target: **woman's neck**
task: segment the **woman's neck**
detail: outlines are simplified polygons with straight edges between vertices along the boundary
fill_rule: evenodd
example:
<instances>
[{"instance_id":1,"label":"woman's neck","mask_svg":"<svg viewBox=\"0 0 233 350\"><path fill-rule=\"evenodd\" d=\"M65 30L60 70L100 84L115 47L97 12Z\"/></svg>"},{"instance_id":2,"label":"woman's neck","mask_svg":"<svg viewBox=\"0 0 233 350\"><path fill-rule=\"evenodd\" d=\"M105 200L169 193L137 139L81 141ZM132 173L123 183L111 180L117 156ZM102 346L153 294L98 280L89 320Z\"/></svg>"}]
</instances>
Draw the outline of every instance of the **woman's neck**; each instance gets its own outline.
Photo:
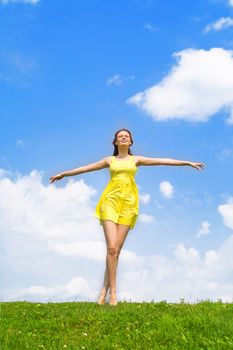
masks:
<instances>
[{"instance_id":1,"label":"woman's neck","mask_svg":"<svg viewBox=\"0 0 233 350\"><path fill-rule=\"evenodd\" d=\"M120 158L125 158L129 156L128 151L119 151L117 157Z\"/></svg>"}]
</instances>

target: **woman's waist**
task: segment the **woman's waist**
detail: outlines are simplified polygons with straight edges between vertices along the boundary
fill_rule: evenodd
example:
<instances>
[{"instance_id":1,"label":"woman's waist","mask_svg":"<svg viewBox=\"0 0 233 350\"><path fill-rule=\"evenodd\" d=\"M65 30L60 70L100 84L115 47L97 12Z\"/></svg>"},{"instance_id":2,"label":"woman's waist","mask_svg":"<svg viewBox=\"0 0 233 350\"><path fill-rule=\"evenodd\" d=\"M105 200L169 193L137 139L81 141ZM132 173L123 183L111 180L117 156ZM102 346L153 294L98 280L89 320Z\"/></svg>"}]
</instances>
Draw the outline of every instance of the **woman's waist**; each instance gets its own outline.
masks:
<instances>
[{"instance_id":1,"label":"woman's waist","mask_svg":"<svg viewBox=\"0 0 233 350\"><path fill-rule=\"evenodd\" d=\"M109 190L112 189L113 191L122 192L132 192L137 193L138 191L137 185L134 179L124 178L118 179L120 178L111 178L107 186Z\"/></svg>"},{"instance_id":2,"label":"woman's waist","mask_svg":"<svg viewBox=\"0 0 233 350\"><path fill-rule=\"evenodd\" d=\"M118 175L113 175L110 180L111 182L115 182L124 183L135 184L136 186L136 183L133 175L131 174L116 174Z\"/></svg>"}]
</instances>

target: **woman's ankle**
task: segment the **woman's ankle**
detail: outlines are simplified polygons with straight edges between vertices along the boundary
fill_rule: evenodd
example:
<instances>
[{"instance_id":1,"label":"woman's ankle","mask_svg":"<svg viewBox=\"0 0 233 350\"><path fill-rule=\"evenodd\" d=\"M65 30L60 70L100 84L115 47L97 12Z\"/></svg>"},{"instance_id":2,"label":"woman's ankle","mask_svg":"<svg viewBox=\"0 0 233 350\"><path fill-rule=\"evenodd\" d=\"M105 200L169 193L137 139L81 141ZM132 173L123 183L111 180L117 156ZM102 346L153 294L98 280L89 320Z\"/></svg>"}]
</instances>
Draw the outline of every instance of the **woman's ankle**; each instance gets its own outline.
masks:
<instances>
[{"instance_id":1,"label":"woman's ankle","mask_svg":"<svg viewBox=\"0 0 233 350\"><path fill-rule=\"evenodd\" d=\"M110 292L109 303L111 305L115 305L113 306L117 305L117 302L116 293L117 292L114 291Z\"/></svg>"},{"instance_id":2,"label":"woman's ankle","mask_svg":"<svg viewBox=\"0 0 233 350\"><path fill-rule=\"evenodd\" d=\"M107 289L104 287L102 287L101 292L101 294L105 294L106 296L107 292Z\"/></svg>"}]
</instances>

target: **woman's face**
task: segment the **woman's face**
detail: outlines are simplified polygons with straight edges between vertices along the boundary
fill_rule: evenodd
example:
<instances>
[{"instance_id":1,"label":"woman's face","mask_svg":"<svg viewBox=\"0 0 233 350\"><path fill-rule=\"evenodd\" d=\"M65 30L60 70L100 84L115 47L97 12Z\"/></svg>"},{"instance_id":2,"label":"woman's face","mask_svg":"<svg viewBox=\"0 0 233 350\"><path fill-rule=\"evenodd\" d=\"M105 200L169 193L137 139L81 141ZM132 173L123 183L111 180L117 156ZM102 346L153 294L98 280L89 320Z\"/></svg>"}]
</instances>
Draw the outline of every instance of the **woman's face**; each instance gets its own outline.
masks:
<instances>
[{"instance_id":1,"label":"woman's face","mask_svg":"<svg viewBox=\"0 0 233 350\"><path fill-rule=\"evenodd\" d=\"M117 134L116 143L118 146L121 145L125 145L129 146L131 145L131 141L130 134L126 131L121 131Z\"/></svg>"}]
</instances>

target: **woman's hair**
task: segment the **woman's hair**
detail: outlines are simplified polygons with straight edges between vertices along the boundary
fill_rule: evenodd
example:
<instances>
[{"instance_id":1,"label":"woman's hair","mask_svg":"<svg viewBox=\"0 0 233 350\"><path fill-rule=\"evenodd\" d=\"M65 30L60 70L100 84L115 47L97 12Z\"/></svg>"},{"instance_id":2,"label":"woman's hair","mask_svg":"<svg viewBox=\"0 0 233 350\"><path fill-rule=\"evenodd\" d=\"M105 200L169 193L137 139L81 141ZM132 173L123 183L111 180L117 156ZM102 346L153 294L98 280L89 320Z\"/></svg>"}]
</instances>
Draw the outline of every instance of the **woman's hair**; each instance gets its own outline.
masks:
<instances>
[{"instance_id":1,"label":"woman's hair","mask_svg":"<svg viewBox=\"0 0 233 350\"><path fill-rule=\"evenodd\" d=\"M133 143L133 141L131 133L128 129L123 128L121 129L120 129L116 132L113 140L112 143L114 147L114 149L113 156L117 156L119 152L118 151L118 147L119 146L115 145L116 140L117 142L117 136L119 132L124 131L128 132L130 136L131 146ZM129 146L128 153L128 154L132 155L132 152Z\"/></svg>"}]
</instances>

